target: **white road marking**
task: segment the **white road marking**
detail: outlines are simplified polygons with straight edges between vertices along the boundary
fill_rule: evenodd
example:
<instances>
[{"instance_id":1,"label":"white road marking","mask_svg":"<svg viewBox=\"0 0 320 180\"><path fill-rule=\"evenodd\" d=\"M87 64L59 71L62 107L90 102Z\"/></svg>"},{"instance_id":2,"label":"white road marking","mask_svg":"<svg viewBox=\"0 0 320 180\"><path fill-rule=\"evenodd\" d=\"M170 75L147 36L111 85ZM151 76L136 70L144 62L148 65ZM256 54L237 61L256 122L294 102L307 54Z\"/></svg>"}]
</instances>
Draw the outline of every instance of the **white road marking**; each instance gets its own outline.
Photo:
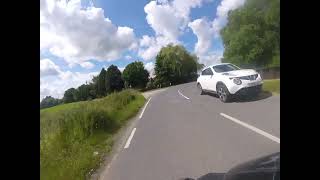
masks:
<instances>
[{"instance_id":1,"label":"white road marking","mask_svg":"<svg viewBox=\"0 0 320 180\"><path fill-rule=\"evenodd\" d=\"M139 119L141 119L146 108L152 97L150 97L143 109L139 117Z\"/></svg>"},{"instance_id":2,"label":"white road marking","mask_svg":"<svg viewBox=\"0 0 320 180\"><path fill-rule=\"evenodd\" d=\"M180 90L178 90L178 93L185 98L189 100L190 98L187 97L180 92Z\"/></svg>"},{"instance_id":3,"label":"white road marking","mask_svg":"<svg viewBox=\"0 0 320 180\"><path fill-rule=\"evenodd\" d=\"M228 119L245 127L253 131L270 139L280 144L280 138L274 136L253 126L252 126L237 119L227 115L223 113L220 113L220 115Z\"/></svg>"},{"instance_id":4,"label":"white road marking","mask_svg":"<svg viewBox=\"0 0 320 180\"><path fill-rule=\"evenodd\" d=\"M124 147L124 149L128 148L130 144L136 130L136 128L134 128L131 133Z\"/></svg>"}]
</instances>

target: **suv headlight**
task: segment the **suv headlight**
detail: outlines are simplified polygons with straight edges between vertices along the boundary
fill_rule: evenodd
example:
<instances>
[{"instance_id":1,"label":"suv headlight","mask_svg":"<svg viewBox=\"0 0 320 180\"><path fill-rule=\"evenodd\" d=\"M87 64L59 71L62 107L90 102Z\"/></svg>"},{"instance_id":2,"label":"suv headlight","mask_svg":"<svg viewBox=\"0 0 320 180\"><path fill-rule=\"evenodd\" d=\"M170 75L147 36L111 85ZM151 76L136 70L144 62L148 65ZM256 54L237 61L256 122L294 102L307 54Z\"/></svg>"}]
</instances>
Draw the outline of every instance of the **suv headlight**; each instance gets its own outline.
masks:
<instances>
[{"instance_id":1,"label":"suv headlight","mask_svg":"<svg viewBox=\"0 0 320 180\"><path fill-rule=\"evenodd\" d=\"M242 81L238 78L233 78L233 82L237 85L241 85L242 83Z\"/></svg>"}]
</instances>

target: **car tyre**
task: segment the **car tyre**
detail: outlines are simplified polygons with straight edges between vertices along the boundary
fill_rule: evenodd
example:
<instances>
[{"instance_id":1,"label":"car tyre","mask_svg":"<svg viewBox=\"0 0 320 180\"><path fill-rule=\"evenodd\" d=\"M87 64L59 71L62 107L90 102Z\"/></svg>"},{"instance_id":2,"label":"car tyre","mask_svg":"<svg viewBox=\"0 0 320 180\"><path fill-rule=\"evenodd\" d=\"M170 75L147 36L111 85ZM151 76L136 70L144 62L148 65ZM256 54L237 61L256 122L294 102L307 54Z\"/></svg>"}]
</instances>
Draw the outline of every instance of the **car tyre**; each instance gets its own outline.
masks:
<instances>
[{"instance_id":1,"label":"car tyre","mask_svg":"<svg viewBox=\"0 0 320 180\"><path fill-rule=\"evenodd\" d=\"M203 95L204 93L204 92L200 83L199 84L198 82L197 87L200 92L200 95Z\"/></svg>"},{"instance_id":2,"label":"car tyre","mask_svg":"<svg viewBox=\"0 0 320 180\"><path fill-rule=\"evenodd\" d=\"M224 84L218 84L217 87L217 94L220 100L225 103L230 101L231 97L231 96L227 88Z\"/></svg>"}]
</instances>

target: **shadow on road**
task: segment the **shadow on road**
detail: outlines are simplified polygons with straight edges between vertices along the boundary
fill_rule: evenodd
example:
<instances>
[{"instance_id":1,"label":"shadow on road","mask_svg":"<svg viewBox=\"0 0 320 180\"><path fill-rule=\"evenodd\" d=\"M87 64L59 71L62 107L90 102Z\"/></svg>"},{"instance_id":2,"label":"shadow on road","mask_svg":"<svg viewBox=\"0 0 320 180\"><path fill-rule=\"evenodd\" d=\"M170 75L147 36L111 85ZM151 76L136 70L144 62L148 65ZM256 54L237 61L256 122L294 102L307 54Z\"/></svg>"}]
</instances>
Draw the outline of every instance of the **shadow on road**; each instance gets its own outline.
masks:
<instances>
[{"instance_id":1,"label":"shadow on road","mask_svg":"<svg viewBox=\"0 0 320 180\"><path fill-rule=\"evenodd\" d=\"M245 96L239 97L234 98L231 102L232 103L239 103L252 102L261 100L266 99L272 96L272 93L268 91L264 91L262 92L256 97ZM211 93L206 93L206 95L216 98L219 98L218 95Z\"/></svg>"},{"instance_id":2,"label":"shadow on road","mask_svg":"<svg viewBox=\"0 0 320 180\"><path fill-rule=\"evenodd\" d=\"M258 96L254 97L246 96L248 97L240 97L234 100L233 102L237 103L252 102L261 100L266 99L272 96L272 93L268 91L265 91L261 92Z\"/></svg>"},{"instance_id":3,"label":"shadow on road","mask_svg":"<svg viewBox=\"0 0 320 180\"><path fill-rule=\"evenodd\" d=\"M200 177L200 178L195 179L191 178L183 178L178 180L223 180L224 178L225 173L209 173L205 175Z\"/></svg>"}]
</instances>

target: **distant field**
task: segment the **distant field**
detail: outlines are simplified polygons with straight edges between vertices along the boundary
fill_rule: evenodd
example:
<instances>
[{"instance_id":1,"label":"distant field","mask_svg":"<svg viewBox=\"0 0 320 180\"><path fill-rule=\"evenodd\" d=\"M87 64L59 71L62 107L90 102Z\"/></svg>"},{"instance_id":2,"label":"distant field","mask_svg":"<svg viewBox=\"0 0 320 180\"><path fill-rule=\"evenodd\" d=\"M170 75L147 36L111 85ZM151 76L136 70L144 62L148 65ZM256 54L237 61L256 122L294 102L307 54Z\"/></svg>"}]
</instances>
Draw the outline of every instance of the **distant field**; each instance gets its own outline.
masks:
<instances>
[{"instance_id":1,"label":"distant field","mask_svg":"<svg viewBox=\"0 0 320 180\"><path fill-rule=\"evenodd\" d=\"M280 79L273 79L271 80L264 80L263 89L264 91L268 91L273 93L276 94L280 94Z\"/></svg>"},{"instance_id":2,"label":"distant field","mask_svg":"<svg viewBox=\"0 0 320 180\"><path fill-rule=\"evenodd\" d=\"M103 156L111 150L112 146L112 138L119 128L125 124L129 118L135 115L144 104L145 98L139 92L131 90L126 90L119 93L115 93L104 98L93 101L86 101L60 105L50 108L40 110L40 179L45 180L57 179L62 180L85 179L91 170L97 167Z\"/></svg>"}]
</instances>

